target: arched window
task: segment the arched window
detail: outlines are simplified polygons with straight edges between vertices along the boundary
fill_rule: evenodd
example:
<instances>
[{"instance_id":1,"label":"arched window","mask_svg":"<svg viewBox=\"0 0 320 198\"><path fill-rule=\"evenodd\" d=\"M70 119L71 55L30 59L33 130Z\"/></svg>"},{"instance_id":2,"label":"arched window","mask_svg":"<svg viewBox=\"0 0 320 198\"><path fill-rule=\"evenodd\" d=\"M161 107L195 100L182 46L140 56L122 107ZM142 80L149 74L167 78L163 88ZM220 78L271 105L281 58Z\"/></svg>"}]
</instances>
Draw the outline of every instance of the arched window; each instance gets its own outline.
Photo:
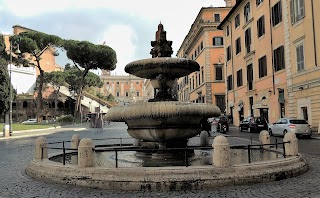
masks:
<instances>
[{"instance_id":1,"label":"arched window","mask_svg":"<svg viewBox=\"0 0 320 198\"><path fill-rule=\"evenodd\" d=\"M23 108L27 108L28 107L28 103L29 102L25 101L23 103Z\"/></svg>"},{"instance_id":2,"label":"arched window","mask_svg":"<svg viewBox=\"0 0 320 198\"><path fill-rule=\"evenodd\" d=\"M59 101L57 107L60 108L64 108L64 106L63 102L60 101L60 103Z\"/></svg>"}]
</instances>

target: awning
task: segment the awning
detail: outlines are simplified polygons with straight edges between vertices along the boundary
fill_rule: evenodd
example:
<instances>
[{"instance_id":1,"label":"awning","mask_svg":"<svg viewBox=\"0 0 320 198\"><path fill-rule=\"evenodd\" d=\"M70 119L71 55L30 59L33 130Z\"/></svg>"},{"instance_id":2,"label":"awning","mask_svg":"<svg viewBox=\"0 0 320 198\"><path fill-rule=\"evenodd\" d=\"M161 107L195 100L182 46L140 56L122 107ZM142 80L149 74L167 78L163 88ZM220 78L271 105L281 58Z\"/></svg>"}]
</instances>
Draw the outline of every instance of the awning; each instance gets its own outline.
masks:
<instances>
[{"instance_id":1,"label":"awning","mask_svg":"<svg viewBox=\"0 0 320 198\"><path fill-rule=\"evenodd\" d=\"M258 109L269 108L268 101L267 99L263 99L258 101L257 101L253 103L252 108L254 109Z\"/></svg>"}]
</instances>

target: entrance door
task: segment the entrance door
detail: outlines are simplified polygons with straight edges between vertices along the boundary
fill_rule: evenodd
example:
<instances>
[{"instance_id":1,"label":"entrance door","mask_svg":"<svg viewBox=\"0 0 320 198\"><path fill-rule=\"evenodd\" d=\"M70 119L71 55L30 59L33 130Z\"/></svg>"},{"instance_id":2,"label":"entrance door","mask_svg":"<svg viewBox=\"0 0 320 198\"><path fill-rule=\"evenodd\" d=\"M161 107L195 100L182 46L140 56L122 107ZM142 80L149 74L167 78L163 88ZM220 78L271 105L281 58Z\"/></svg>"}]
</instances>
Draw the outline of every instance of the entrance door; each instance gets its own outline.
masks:
<instances>
[{"instance_id":1,"label":"entrance door","mask_svg":"<svg viewBox=\"0 0 320 198\"><path fill-rule=\"evenodd\" d=\"M268 114L268 108L263 108L261 109L260 110L260 117L263 118L269 123Z\"/></svg>"},{"instance_id":2,"label":"entrance door","mask_svg":"<svg viewBox=\"0 0 320 198\"><path fill-rule=\"evenodd\" d=\"M303 116L303 117L307 122L308 120L308 111L307 107L301 107L302 112Z\"/></svg>"}]
</instances>

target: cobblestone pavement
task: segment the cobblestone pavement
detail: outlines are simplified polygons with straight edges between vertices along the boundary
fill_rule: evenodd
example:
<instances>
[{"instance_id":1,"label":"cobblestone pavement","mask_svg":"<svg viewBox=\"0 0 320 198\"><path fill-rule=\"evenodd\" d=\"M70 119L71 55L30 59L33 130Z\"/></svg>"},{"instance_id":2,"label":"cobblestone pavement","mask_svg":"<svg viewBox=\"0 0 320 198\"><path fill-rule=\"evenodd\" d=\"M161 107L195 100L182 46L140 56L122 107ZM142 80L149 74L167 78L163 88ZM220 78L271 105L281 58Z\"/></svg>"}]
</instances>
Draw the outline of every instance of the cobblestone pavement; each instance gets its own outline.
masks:
<instances>
[{"instance_id":1,"label":"cobblestone pavement","mask_svg":"<svg viewBox=\"0 0 320 198\"><path fill-rule=\"evenodd\" d=\"M319 186L320 180L320 153L319 148L320 140L314 139L308 140L304 139L298 142L302 152L310 166L310 170L306 173L300 176L280 181L247 185L218 188L210 191L186 191L164 192L139 192L113 191L76 187L76 186L47 183L33 179L24 174L24 169L33 158L33 143L37 137L31 137L17 138L14 139L8 138L9 139L0 138L0 198L24 198L39 197L43 198L50 197L68 197L72 198L77 197L85 198L98 197L161 197L168 197L172 198L177 197L192 198L197 197L201 198L210 197L226 197L230 198L249 197L273 197L277 198L292 197L302 198L313 197L311 198L320 197L320 190ZM117 123L110 123L103 131L91 130L74 131L78 128L72 128L56 129L55 133L50 134L46 136L49 142L65 140L70 140L73 134L78 133L81 138L88 137L96 138L117 137L129 137L126 131L125 125ZM255 134L256 139L259 134ZM243 136L242 140L247 138Z\"/></svg>"}]
</instances>

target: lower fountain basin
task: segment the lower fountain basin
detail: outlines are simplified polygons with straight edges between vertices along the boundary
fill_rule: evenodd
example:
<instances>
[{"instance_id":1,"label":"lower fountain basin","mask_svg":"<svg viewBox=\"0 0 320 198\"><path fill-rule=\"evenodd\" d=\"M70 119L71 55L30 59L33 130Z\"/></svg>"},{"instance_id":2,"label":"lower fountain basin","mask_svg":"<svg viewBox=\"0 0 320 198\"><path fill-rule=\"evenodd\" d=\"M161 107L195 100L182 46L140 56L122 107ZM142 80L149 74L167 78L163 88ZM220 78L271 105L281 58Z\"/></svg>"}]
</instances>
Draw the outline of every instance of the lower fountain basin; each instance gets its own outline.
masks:
<instances>
[{"instance_id":1,"label":"lower fountain basin","mask_svg":"<svg viewBox=\"0 0 320 198\"><path fill-rule=\"evenodd\" d=\"M128 131L129 135L135 138L147 141L162 142L173 140L181 140L190 138L200 133L201 129L200 121L204 118L219 116L221 113L220 109L215 105L202 103L193 103L170 101L164 101L160 102L153 102L137 103L126 106L121 106L113 107L107 112L106 119L110 121L121 122L125 122L128 126Z\"/></svg>"}]
</instances>

